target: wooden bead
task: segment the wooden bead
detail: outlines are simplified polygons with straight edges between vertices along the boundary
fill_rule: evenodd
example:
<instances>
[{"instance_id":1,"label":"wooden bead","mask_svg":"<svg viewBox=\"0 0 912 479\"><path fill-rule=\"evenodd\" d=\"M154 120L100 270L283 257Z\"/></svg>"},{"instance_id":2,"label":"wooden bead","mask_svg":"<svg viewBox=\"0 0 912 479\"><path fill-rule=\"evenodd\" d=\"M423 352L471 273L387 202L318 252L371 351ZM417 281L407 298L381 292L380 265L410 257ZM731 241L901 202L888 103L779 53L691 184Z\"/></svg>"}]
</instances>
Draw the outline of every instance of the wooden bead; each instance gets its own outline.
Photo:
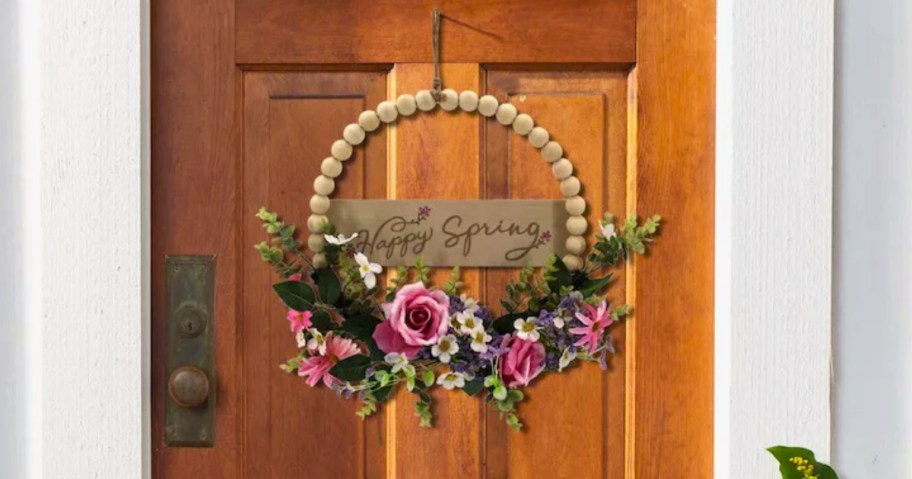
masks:
<instances>
[{"instance_id":1,"label":"wooden bead","mask_svg":"<svg viewBox=\"0 0 912 479\"><path fill-rule=\"evenodd\" d=\"M494 115L497 111L499 102L494 96L490 95L483 95L479 100L477 111L482 115L486 117L490 117Z\"/></svg>"},{"instance_id":2,"label":"wooden bead","mask_svg":"<svg viewBox=\"0 0 912 479\"><path fill-rule=\"evenodd\" d=\"M581 184L578 178L574 176L570 176L560 182L560 190L562 194L566 197L570 197L577 196L580 192L581 188Z\"/></svg>"},{"instance_id":3,"label":"wooden bead","mask_svg":"<svg viewBox=\"0 0 912 479\"><path fill-rule=\"evenodd\" d=\"M408 116L412 114L416 111L417 107L417 103L415 97L409 94L403 94L398 97L396 101L396 107L399 114L403 116Z\"/></svg>"},{"instance_id":4,"label":"wooden bead","mask_svg":"<svg viewBox=\"0 0 912 479\"><path fill-rule=\"evenodd\" d=\"M458 95L456 91L452 89L446 89L441 91L440 104L441 108L446 111L451 111L455 110L458 106L459 102Z\"/></svg>"},{"instance_id":5,"label":"wooden bead","mask_svg":"<svg viewBox=\"0 0 912 479\"><path fill-rule=\"evenodd\" d=\"M563 154L563 150L560 144L554 141L550 141L544 145L541 150L541 153L546 162L552 163L556 161L561 158Z\"/></svg>"},{"instance_id":6,"label":"wooden bead","mask_svg":"<svg viewBox=\"0 0 912 479\"><path fill-rule=\"evenodd\" d=\"M586 203L584 199L580 196L574 196L567 199L565 203L565 208L567 212L571 215L581 215L585 212L586 208Z\"/></svg>"},{"instance_id":7,"label":"wooden bead","mask_svg":"<svg viewBox=\"0 0 912 479\"><path fill-rule=\"evenodd\" d=\"M362 112L359 116L358 123L366 132L371 132L377 129L380 124L380 120L376 112L372 110L367 110Z\"/></svg>"},{"instance_id":8,"label":"wooden bead","mask_svg":"<svg viewBox=\"0 0 912 479\"><path fill-rule=\"evenodd\" d=\"M571 176L573 172L573 166L571 162L565 158L560 159L552 164L552 172L557 180L563 180Z\"/></svg>"},{"instance_id":9,"label":"wooden bead","mask_svg":"<svg viewBox=\"0 0 912 479\"><path fill-rule=\"evenodd\" d=\"M310 207L312 212L318 214L324 214L329 210L330 206L330 199L324 195L314 194L310 200Z\"/></svg>"},{"instance_id":10,"label":"wooden bead","mask_svg":"<svg viewBox=\"0 0 912 479\"><path fill-rule=\"evenodd\" d=\"M536 148L542 148L548 141L550 137L549 133L544 128L540 127L534 127L528 135L529 142Z\"/></svg>"},{"instance_id":11,"label":"wooden bead","mask_svg":"<svg viewBox=\"0 0 912 479\"><path fill-rule=\"evenodd\" d=\"M352 123L346 126L343 132L343 139L347 142L352 145L357 145L362 143L365 138L366 134L364 129L357 124Z\"/></svg>"},{"instance_id":12,"label":"wooden bead","mask_svg":"<svg viewBox=\"0 0 912 479\"><path fill-rule=\"evenodd\" d=\"M311 234L308 238L308 248L315 253L319 253L325 250L325 239L323 234Z\"/></svg>"},{"instance_id":13,"label":"wooden bead","mask_svg":"<svg viewBox=\"0 0 912 479\"><path fill-rule=\"evenodd\" d=\"M583 264L581 258L577 256L568 254L563 257L562 260L567 268L571 271L576 271L582 268Z\"/></svg>"},{"instance_id":14,"label":"wooden bead","mask_svg":"<svg viewBox=\"0 0 912 479\"><path fill-rule=\"evenodd\" d=\"M329 158L324 159L321 165L321 170L322 174L330 178L336 178L342 173L343 169L343 164L338 160L332 157L327 157Z\"/></svg>"},{"instance_id":15,"label":"wooden bead","mask_svg":"<svg viewBox=\"0 0 912 479\"><path fill-rule=\"evenodd\" d=\"M324 268L329 265L326 257L324 253L318 253L313 256L312 261L314 268L319 269Z\"/></svg>"},{"instance_id":16,"label":"wooden bead","mask_svg":"<svg viewBox=\"0 0 912 479\"><path fill-rule=\"evenodd\" d=\"M459 107L463 110L467 112L473 112L478 108L479 98L476 92L470 90L466 90L461 92L459 96Z\"/></svg>"},{"instance_id":17,"label":"wooden bead","mask_svg":"<svg viewBox=\"0 0 912 479\"><path fill-rule=\"evenodd\" d=\"M313 214L308 217L307 222L307 226L309 231L313 233L321 233L324 228L324 226L328 221L327 216L318 214Z\"/></svg>"},{"instance_id":18,"label":"wooden bead","mask_svg":"<svg viewBox=\"0 0 912 479\"><path fill-rule=\"evenodd\" d=\"M588 228L588 223L584 216L570 216L566 222L566 229L571 235L580 236L585 234Z\"/></svg>"},{"instance_id":19,"label":"wooden bead","mask_svg":"<svg viewBox=\"0 0 912 479\"><path fill-rule=\"evenodd\" d=\"M394 103L390 101L384 101L379 103L377 109L377 113L381 121L385 123L391 123L395 121L398 116L398 111Z\"/></svg>"},{"instance_id":20,"label":"wooden bead","mask_svg":"<svg viewBox=\"0 0 912 479\"><path fill-rule=\"evenodd\" d=\"M525 136L530 133L534 126L534 122L531 116L527 114L523 113L517 116L514 120L512 125L514 132L521 136Z\"/></svg>"},{"instance_id":21,"label":"wooden bead","mask_svg":"<svg viewBox=\"0 0 912 479\"><path fill-rule=\"evenodd\" d=\"M314 189L317 194L325 196L329 196L334 190L334 179L322 175L317 177L314 181Z\"/></svg>"},{"instance_id":22,"label":"wooden bead","mask_svg":"<svg viewBox=\"0 0 912 479\"><path fill-rule=\"evenodd\" d=\"M430 111L434 109L437 104L432 95L430 91L426 90L420 90L416 95L416 101L418 109L425 111Z\"/></svg>"},{"instance_id":23,"label":"wooden bead","mask_svg":"<svg viewBox=\"0 0 912 479\"><path fill-rule=\"evenodd\" d=\"M582 236L569 236L566 240L565 245L567 252L571 254L579 256L583 254L586 248L586 239Z\"/></svg>"},{"instance_id":24,"label":"wooden bead","mask_svg":"<svg viewBox=\"0 0 912 479\"><path fill-rule=\"evenodd\" d=\"M517 115L517 109L513 104L509 103L502 103L497 109L495 115L498 122L503 125L508 126L512 124Z\"/></svg>"},{"instance_id":25,"label":"wooden bead","mask_svg":"<svg viewBox=\"0 0 912 479\"><path fill-rule=\"evenodd\" d=\"M331 155L335 158L341 161L348 160L352 156L353 150L352 146L347 141L343 140L337 140L332 144L331 149Z\"/></svg>"}]
</instances>

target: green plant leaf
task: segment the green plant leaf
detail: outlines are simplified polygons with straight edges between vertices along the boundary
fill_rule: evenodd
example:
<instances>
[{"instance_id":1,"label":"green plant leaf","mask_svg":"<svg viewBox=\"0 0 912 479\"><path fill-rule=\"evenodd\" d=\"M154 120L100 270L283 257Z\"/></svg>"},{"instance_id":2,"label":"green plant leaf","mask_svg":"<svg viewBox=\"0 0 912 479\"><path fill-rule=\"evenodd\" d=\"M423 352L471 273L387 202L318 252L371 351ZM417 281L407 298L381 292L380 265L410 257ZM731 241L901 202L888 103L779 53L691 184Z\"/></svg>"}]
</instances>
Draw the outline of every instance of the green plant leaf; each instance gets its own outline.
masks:
<instances>
[{"instance_id":1,"label":"green plant leaf","mask_svg":"<svg viewBox=\"0 0 912 479\"><path fill-rule=\"evenodd\" d=\"M312 309L315 298L313 289L306 283L299 281L285 281L274 285L273 288L285 304L290 308L297 311L307 311Z\"/></svg>"},{"instance_id":2,"label":"green plant leaf","mask_svg":"<svg viewBox=\"0 0 912 479\"><path fill-rule=\"evenodd\" d=\"M800 471L798 471L796 465L789 461L793 458L798 457L808 460L810 464L814 464L814 474L821 479L838 479L838 477L833 469L827 465L816 461L814 453L810 450L802 447L784 446L779 445L766 449L779 461L780 465L779 469L783 479L804 479L804 474Z\"/></svg>"},{"instance_id":3,"label":"green plant leaf","mask_svg":"<svg viewBox=\"0 0 912 479\"><path fill-rule=\"evenodd\" d=\"M606 286L611 281L612 277L610 274L601 278L589 278L584 280L579 290L583 297L588 297L596 293Z\"/></svg>"},{"instance_id":4,"label":"green plant leaf","mask_svg":"<svg viewBox=\"0 0 912 479\"><path fill-rule=\"evenodd\" d=\"M377 402L383 401L387 399L394 386L389 384L388 386L382 387L378 389L373 392Z\"/></svg>"},{"instance_id":5,"label":"green plant leaf","mask_svg":"<svg viewBox=\"0 0 912 479\"><path fill-rule=\"evenodd\" d=\"M568 286L572 284L572 274L566 266L563 261L558 258L553 261L553 270L552 277L547 282L551 291L559 291L562 286Z\"/></svg>"},{"instance_id":6,"label":"green plant leaf","mask_svg":"<svg viewBox=\"0 0 912 479\"><path fill-rule=\"evenodd\" d=\"M484 389L484 379L480 377L467 382L461 390L470 396L474 396L475 395Z\"/></svg>"},{"instance_id":7,"label":"green plant leaf","mask_svg":"<svg viewBox=\"0 0 912 479\"><path fill-rule=\"evenodd\" d=\"M367 356L361 355L355 355L340 361L333 366L329 371L331 375L344 381L353 382L357 382L364 379L366 370L372 361Z\"/></svg>"},{"instance_id":8,"label":"green plant leaf","mask_svg":"<svg viewBox=\"0 0 912 479\"><path fill-rule=\"evenodd\" d=\"M338 301L341 295L341 285L337 276L331 268L322 268L316 272L316 280L320 297L325 304L333 305Z\"/></svg>"},{"instance_id":9,"label":"green plant leaf","mask_svg":"<svg viewBox=\"0 0 912 479\"><path fill-rule=\"evenodd\" d=\"M347 316L342 325L342 329L358 339L366 340L372 337L375 327L380 324L381 320L369 314L353 314L355 315Z\"/></svg>"},{"instance_id":10,"label":"green plant leaf","mask_svg":"<svg viewBox=\"0 0 912 479\"><path fill-rule=\"evenodd\" d=\"M335 325L332 321L330 314L326 310L318 309L312 314L311 320L314 327L321 332L325 333L333 329Z\"/></svg>"}]
</instances>

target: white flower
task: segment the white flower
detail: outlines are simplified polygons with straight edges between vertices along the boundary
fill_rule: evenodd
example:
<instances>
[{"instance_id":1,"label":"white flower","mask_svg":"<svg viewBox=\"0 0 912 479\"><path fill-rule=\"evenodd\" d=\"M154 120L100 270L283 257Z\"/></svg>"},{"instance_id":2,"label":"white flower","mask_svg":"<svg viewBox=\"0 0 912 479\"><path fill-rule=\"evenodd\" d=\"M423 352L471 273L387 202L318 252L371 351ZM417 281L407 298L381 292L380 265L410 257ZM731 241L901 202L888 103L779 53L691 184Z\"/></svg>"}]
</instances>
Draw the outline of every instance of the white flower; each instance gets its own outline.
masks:
<instances>
[{"instance_id":1,"label":"white flower","mask_svg":"<svg viewBox=\"0 0 912 479\"><path fill-rule=\"evenodd\" d=\"M311 338L307 343L308 350L313 351L317 351L321 356L325 356L326 352L326 344L325 339L322 333L319 330L311 328L309 331Z\"/></svg>"},{"instance_id":2,"label":"white flower","mask_svg":"<svg viewBox=\"0 0 912 479\"><path fill-rule=\"evenodd\" d=\"M455 388L462 388L465 386L466 376L462 373L450 371L439 376L436 383L448 390L451 390Z\"/></svg>"},{"instance_id":3,"label":"white flower","mask_svg":"<svg viewBox=\"0 0 912 479\"><path fill-rule=\"evenodd\" d=\"M559 360L559 371L561 371L566 367L573 361L575 360L577 354L576 351L571 348L568 348L563 351Z\"/></svg>"},{"instance_id":4,"label":"white flower","mask_svg":"<svg viewBox=\"0 0 912 479\"><path fill-rule=\"evenodd\" d=\"M358 237L358 233L353 233L350 237L346 238L344 234L334 235L325 234L324 236L326 241L331 244L336 245L343 245L353 240Z\"/></svg>"},{"instance_id":5,"label":"white flower","mask_svg":"<svg viewBox=\"0 0 912 479\"><path fill-rule=\"evenodd\" d=\"M469 297L465 294L461 294L459 299L463 302L465 312L475 313L480 307L476 298Z\"/></svg>"},{"instance_id":6,"label":"white flower","mask_svg":"<svg viewBox=\"0 0 912 479\"><path fill-rule=\"evenodd\" d=\"M456 313L456 319L458 323L458 331L465 335L474 335L476 330L483 329L483 325L481 320L475 317L474 312L470 311L464 311L466 312Z\"/></svg>"},{"instance_id":7,"label":"white flower","mask_svg":"<svg viewBox=\"0 0 912 479\"><path fill-rule=\"evenodd\" d=\"M295 337L296 339L298 349L299 348L303 348L307 345L308 341L304 333L303 329L297 333Z\"/></svg>"},{"instance_id":8,"label":"white flower","mask_svg":"<svg viewBox=\"0 0 912 479\"><path fill-rule=\"evenodd\" d=\"M472 350L479 353L483 353L487 352L488 348L487 343L492 340L492 336L486 333L483 329L479 329L472 334L472 341L470 346Z\"/></svg>"},{"instance_id":9,"label":"white flower","mask_svg":"<svg viewBox=\"0 0 912 479\"><path fill-rule=\"evenodd\" d=\"M373 289L376 285L376 274L380 274L382 272L382 268L379 264L370 262L367 257L367 256L360 252L356 253L354 258L358 264L361 277L368 289Z\"/></svg>"},{"instance_id":10,"label":"white flower","mask_svg":"<svg viewBox=\"0 0 912 479\"><path fill-rule=\"evenodd\" d=\"M615 225L611 221L605 222L600 224L602 234L606 239L610 239L616 236Z\"/></svg>"},{"instance_id":11,"label":"white flower","mask_svg":"<svg viewBox=\"0 0 912 479\"><path fill-rule=\"evenodd\" d=\"M453 355L458 352L458 346L456 337L450 334L440 338L437 344L433 345L431 351L433 356L439 358L442 363L448 363Z\"/></svg>"},{"instance_id":12,"label":"white flower","mask_svg":"<svg viewBox=\"0 0 912 479\"><path fill-rule=\"evenodd\" d=\"M404 353L391 352L385 355L384 359L386 363L392 366L391 372L395 374L407 367L409 363L408 358Z\"/></svg>"},{"instance_id":13,"label":"white flower","mask_svg":"<svg viewBox=\"0 0 912 479\"><path fill-rule=\"evenodd\" d=\"M516 335L521 339L533 341L538 341L540 337L539 329L536 324L537 322L537 317L529 317L524 320L522 319L516 319L514 322L514 327L517 331Z\"/></svg>"},{"instance_id":14,"label":"white flower","mask_svg":"<svg viewBox=\"0 0 912 479\"><path fill-rule=\"evenodd\" d=\"M553 318L553 324L554 324L556 328L561 329L565 326L565 322L564 317L560 314L556 314Z\"/></svg>"}]
</instances>

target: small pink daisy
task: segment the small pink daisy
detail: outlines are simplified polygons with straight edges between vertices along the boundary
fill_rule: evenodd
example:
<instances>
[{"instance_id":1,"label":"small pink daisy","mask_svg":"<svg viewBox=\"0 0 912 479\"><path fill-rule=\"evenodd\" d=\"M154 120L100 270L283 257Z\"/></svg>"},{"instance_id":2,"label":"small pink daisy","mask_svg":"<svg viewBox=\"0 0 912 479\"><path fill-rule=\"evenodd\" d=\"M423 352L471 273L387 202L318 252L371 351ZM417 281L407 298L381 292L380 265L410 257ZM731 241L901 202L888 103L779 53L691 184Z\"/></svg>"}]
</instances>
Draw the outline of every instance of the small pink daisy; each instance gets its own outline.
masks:
<instances>
[{"instance_id":1,"label":"small pink daisy","mask_svg":"<svg viewBox=\"0 0 912 479\"><path fill-rule=\"evenodd\" d=\"M602 301L597 310L592 306L588 304L583 304L587 314L576 312L576 318L580 320L585 326L581 327L571 328L570 331L574 335L582 337L573 345L578 346L588 345L589 354L593 354L597 347L602 335L606 328L613 323L609 316L609 310L606 302Z\"/></svg>"},{"instance_id":2,"label":"small pink daisy","mask_svg":"<svg viewBox=\"0 0 912 479\"><path fill-rule=\"evenodd\" d=\"M322 355L318 350L312 352L313 356L299 360L298 376L306 378L306 383L312 387L322 380L327 387L341 381L329 373L330 369L339 361L360 353L358 346L351 339L336 337L331 333L327 333L325 337L326 348Z\"/></svg>"},{"instance_id":3,"label":"small pink daisy","mask_svg":"<svg viewBox=\"0 0 912 479\"><path fill-rule=\"evenodd\" d=\"M313 313L309 311L302 312L291 309L289 309L286 317L290 324L290 328L293 333L297 335L302 331L311 327L312 325L311 318Z\"/></svg>"}]
</instances>

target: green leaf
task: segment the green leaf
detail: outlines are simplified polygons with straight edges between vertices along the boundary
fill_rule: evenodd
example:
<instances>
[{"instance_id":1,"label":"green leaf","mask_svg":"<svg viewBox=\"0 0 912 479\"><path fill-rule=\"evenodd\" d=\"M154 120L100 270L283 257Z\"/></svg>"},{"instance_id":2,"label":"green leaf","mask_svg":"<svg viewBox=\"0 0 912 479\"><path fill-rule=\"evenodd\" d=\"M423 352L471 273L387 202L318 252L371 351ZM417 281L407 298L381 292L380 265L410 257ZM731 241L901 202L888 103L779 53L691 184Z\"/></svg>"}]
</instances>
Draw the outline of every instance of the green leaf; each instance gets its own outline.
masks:
<instances>
[{"instance_id":1,"label":"green leaf","mask_svg":"<svg viewBox=\"0 0 912 479\"><path fill-rule=\"evenodd\" d=\"M386 400L393 388L393 384L388 386L384 387L378 389L373 392L377 402L380 402Z\"/></svg>"},{"instance_id":2,"label":"green leaf","mask_svg":"<svg viewBox=\"0 0 912 479\"><path fill-rule=\"evenodd\" d=\"M338 278L331 268L322 268L316 272L316 280L320 297L324 303L332 305L338 301L341 295L341 285Z\"/></svg>"},{"instance_id":3,"label":"green leaf","mask_svg":"<svg viewBox=\"0 0 912 479\"><path fill-rule=\"evenodd\" d=\"M317 309L313 314L311 318L314 327L322 333L326 333L334 328L334 324L328 311L320 309Z\"/></svg>"},{"instance_id":4,"label":"green leaf","mask_svg":"<svg viewBox=\"0 0 912 479\"><path fill-rule=\"evenodd\" d=\"M530 314L527 312L519 312L517 313L512 313L504 315L494 320L492 324L494 330L501 334L507 334L514 330L514 323L516 319L525 319Z\"/></svg>"},{"instance_id":5,"label":"green leaf","mask_svg":"<svg viewBox=\"0 0 912 479\"><path fill-rule=\"evenodd\" d=\"M813 452L806 448L786 446L775 446L767 449L780 463L779 469L783 479L804 479L804 474L797 470L797 466L790 461L792 458L799 457L808 461L814 465L814 474L818 475L819 479L838 479L837 475L831 467L825 464L817 462Z\"/></svg>"},{"instance_id":6,"label":"green leaf","mask_svg":"<svg viewBox=\"0 0 912 479\"><path fill-rule=\"evenodd\" d=\"M381 320L369 314L354 314L346 318L342 325L342 329L358 339L366 340L372 337L375 327L380 324Z\"/></svg>"},{"instance_id":7,"label":"green leaf","mask_svg":"<svg viewBox=\"0 0 912 479\"><path fill-rule=\"evenodd\" d=\"M611 281L612 277L609 273L607 276L600 278L591 278L584 280L579 290L583 297L587 297L596 293L606 286Z\"/></svg>"},{"instance_id":8,"label":"green leaf","mask_svg":"<svg viewBox=\"0 0 912 479\"><path fill-rule=\"evenodd\" d=\"M355 355L340 361L333 366L329 371L331 375L344 381L353 382L357 382L364 379L366 370L372 361L367 356L361 355Z\"/></svg>"},{"instance_id":9,"label":"green leaf","mask_svg":"<svg viewBox=\"0 0 912 479\"><path fill-rule=\"evenodd\" d=\"M475 395L484 389L484 378L477 378L473 380L466 382L464 387L461 389L470 396L474 396Z\"/></svg>"},{"instance_id":10,"label":"green leaf","mask_svg":"<svg viewBox=\"0 0 912 479\"><path fill-rule=\"evenodd\" d=\"M315 298L313 289L308 285L300 281L285 281L274 285L273 288L285 304L290 308L297 311L307 311L312 309Z\"/></svg>"},{"instance_id":11,"label":"green leaf","mask_svg":"<svg viewBox=\"0 0 912 479\"><path fill-rule=\"evenodd\" d=\"M572 284L572 274L566 266L563 261L558 258L552 262L554 270L552 278L548 282L551 291L559 291L562 286L568 286Z\"/></svg>"},{"instance_id":12,"label":"green leaf","mask_svg":"<svg viewBox=\"0 0 912 479\"><path fill-rule=\"evenodd\" d=\"M422 382L424 383L425 387L430 388L434 384L435 376L433 371L427 368L422 375Z\"/></svg>"}]
</instances>

